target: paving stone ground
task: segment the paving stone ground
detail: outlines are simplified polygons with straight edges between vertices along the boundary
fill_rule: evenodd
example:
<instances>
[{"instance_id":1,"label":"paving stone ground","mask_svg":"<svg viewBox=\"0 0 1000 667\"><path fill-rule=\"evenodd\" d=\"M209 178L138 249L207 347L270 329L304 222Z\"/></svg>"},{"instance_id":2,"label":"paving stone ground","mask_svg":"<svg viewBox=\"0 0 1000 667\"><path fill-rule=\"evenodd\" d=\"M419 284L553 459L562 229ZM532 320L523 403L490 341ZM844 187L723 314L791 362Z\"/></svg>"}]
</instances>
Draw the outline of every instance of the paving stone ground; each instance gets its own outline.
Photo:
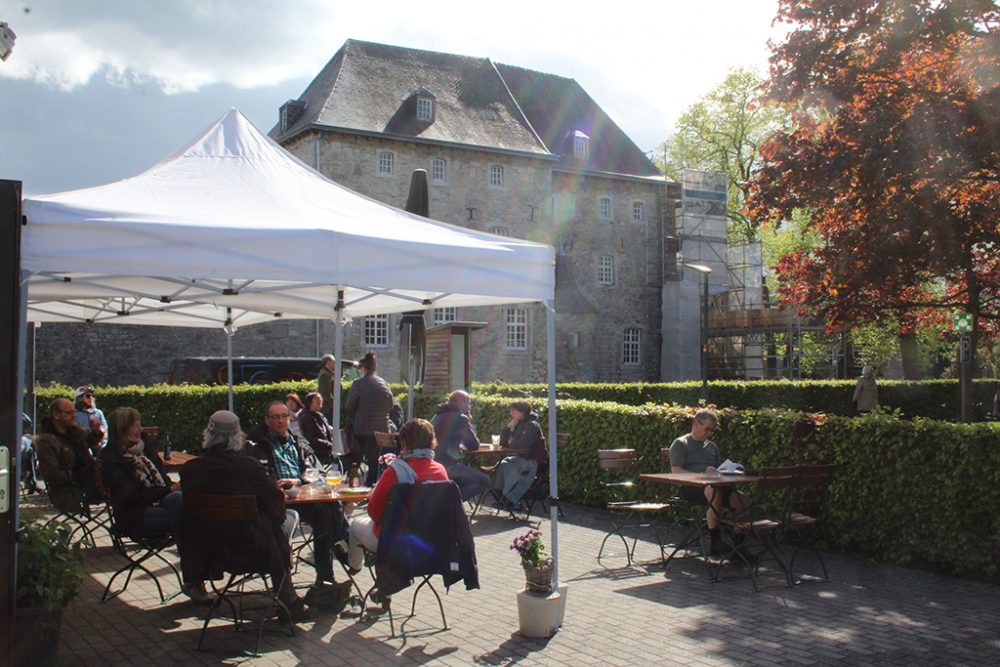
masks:
<instances>
[{"instance_id":1,"label":"paving stone ground","mask_svg":"<svg viewBox=\"0 0 1000 667\"><path fill-rule=\"evenodd\" d=\"M140 574L123 594L105 603L99 602L104 586L121 561L104 535L91 550L83 590L64 614L59 647L59 665L397 665L694 665L789 665L1000 665L1000 585L880 564L837 554L825 555L832 581L809 580L790 589L773 573L763 576L764 591L755 594L744 569L726 567L723 581L711 583L704 564L693 560L675 561L664 572L654 543L639 542L639 565L628 566L623 555L596 561L597 548L606 528L607 516L601 511L569 505L559 526L560 578L567 586L567 606L563 629L549 640L529 639L519 635L515 594L523 587L523 574L509 542L527 529L527 524L488 514L473 519L482 588L468 592L459 583L443 598L450 630L442 631L434 596L421 592L415 617L405 623L403 635L392 639L387 618L361 623L354 617L325 615L297 625L297 636L265 631L259 658L248 658L254 640L251 632L234 633L231 623L212 622L202 652L194 651L205 613L181 597L160 605L153 582ZM413 588L396 595L394 610L408 611ZM308 586L312 573L303 565L296 576L296 585ZM163 575L162 583L172 593L178 583ZM539 520L548 545L549 521ZM357 579L364 588L371 582L366 572Z\"/></svg>"}]
</instances>

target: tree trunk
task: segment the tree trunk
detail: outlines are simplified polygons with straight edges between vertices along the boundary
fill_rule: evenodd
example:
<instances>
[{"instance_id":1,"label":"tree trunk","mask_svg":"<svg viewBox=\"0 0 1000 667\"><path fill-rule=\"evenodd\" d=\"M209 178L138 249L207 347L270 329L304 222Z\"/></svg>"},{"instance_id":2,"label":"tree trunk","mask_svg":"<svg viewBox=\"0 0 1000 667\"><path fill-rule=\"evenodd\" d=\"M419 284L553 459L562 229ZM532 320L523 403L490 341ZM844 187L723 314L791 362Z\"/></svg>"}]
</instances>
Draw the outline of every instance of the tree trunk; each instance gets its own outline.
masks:
<instances>
[{"instance_id":1,"label":"tree trunk","mask_svg":"<svg viewBox=\"0 0 1000 667\"><path fill-rule=\"evenodd\" d=\"M904 334L900 334L899 339L902 367L903 378L906 380L919 380L921 375L919 363L919 348L917 339L915 333L908 333Z\"/></svg>"}]
</instances>

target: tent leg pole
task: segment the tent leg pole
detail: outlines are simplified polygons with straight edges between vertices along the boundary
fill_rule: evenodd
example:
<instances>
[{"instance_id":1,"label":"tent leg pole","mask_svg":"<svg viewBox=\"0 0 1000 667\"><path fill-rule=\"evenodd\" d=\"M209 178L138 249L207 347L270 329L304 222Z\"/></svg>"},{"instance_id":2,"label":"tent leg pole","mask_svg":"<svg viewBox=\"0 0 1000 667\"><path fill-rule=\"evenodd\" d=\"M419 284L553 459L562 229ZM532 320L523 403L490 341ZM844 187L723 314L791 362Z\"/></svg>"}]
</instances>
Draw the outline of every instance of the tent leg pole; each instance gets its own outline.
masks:
<instances>
[{"instance_id":1,"label":"tent leg pole","mask_svg":"<svg viewBox=\"0 0 1000 667\"><path fill-rule=\"evenodd\" d=\"M233 334L231 330L226 331L227 341L227 363L228 385L228 409L230 412L234 412L234 400L233 377L233 355L232 342Z\"/></svg>"},{"instance_id":2,"label":"tent leg pole","mask_svg":"<svg viewBox=\"0 0 1000 667\"><path fill-rule=\"evenodd\" d=\"M335 343L334 397L334 401L332 409L332 425L336 437L340 437L340 428L342 381L343 328L344 290L338 290L338 300L336 306Z\"/></svg>"},{"instance_id":3,"label":"tent leg pole","mask_svg":"<svg viewBox=\"0 0 1000 667\"><path fill-rule=\"evenodd\" d=\"M407 420L413 419L414 398L413 394L415 381L415 370L413 361L412 346L413 323L407 324L408 330L408 370L407 374L408 384L407 407Z\"/></svg>"},{"instance_id":4,"label":"tent leg pole","mask_svg":"<svg viewBox=\"0 0 1000 667\"><path fill-rule=\"evenodd\" d=\"M555 333L555 315L554 304L550 305L546 304L547 356L548 410L548 430L550 485L549 496L558 500L557 433L556 376ZM553 583L558 589L559 581L558 503L554 502L550 508L551 518L551 551L553 562Z\"/></svg>"}]
</instances>

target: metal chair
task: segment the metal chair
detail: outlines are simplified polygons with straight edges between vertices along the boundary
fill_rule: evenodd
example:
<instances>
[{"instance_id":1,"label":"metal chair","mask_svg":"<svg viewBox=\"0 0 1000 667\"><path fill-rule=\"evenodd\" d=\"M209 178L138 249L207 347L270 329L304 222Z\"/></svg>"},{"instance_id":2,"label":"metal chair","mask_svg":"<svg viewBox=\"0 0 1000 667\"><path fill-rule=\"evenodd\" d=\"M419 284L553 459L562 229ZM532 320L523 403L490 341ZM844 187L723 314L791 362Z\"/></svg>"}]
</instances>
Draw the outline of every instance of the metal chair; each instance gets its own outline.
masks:
<instances>
[{"instance_id":1,"label":"metal chair","mask_svg":"<svg viewBox=\"0 0 1000 667\"><path fill-rule=\"evenodd\" d=\"M809 464L797 466L797 476L795 489L788 518L788 531L797 543L789 561L789 576L794 581L794 567L797 556L804 549L810 551L818 561L822 570L822 580L830 581L824 559L815 546L815 535L820 532L827 510L828 491L837 466L833 464Z\"/></svg>"},{"instance_id":2,"label":"metal chair","mask_svg":"<svg viewBox=\"0 0 1000 667\"><path fill-rule=\"evenodd\" d=\"M522 498L522 502L526 505L524 520L529 518L535 505L540 504L542 509L542 513L547 515L550 511L551 503L549 494L550 486L549 465L548 461L539 465L534 482ZM569 440L569 435L564 433L557 433L557 458L560 451L565 447ZM564 518L561 506L556 498L557 511L559 518Z\"/></svg>"},{"instance_id":3,"label":"metal chair","mask_svg":"<svg viewBox=\"0 0 1000 667\"><path fill-rule=\"evenodd\" d=\"M129 535L124 533L116 523L114 513L109 502L106 506L109 522L109 532L114 550L128 562L115 572L107 583L101 599L104 602L125 592L135 571L140 570L152 579L157 589L162 604L178 596L182 587L180 574L172 562L163 557L162 551L175 544L174 537L168 534L144 535ZM178 585L177 591L169 596L165 596L156 574L146 567L146 563L154 558L167 565L176 577ZM111 591L114 581L123 573L128 573L121 589L113 593Z\"/></svg>"},{"instance_id":4,"label":"metal chair","mask_svg":"<svg viewBox=\"0 0 1000 667\"><path fill-rule=\"evenodd\" d=\"M612 512L611 519L612 529L606 534L601 543L597 558L599 562L603 556L605 545L611 537L616 536L620 538L625 546L628 565L632 564L635 550L639 536L645 531L649 531L653 536L663 558L663 545L656 527L659 515L671 507L671 503L646 501L638 499L636 476L638 469L638 457L635 449L615 449L613 450L598 450L598 466L605 474L603 485L606 498L606 508ZM630 549L624 530L633 528L637 530Z\"/></svg>"},{"instance_id":5,"label":"metal chair","mask_svg":"<svg viewBox=\"0 0 1000 667\"><path fill-rule=\"evenodd\" d=\"M201 651L209 622L222 603L226 602L233 614L235 628L238 632L244 616L243 600L249 594L260 594L261 590L247 593L243 590L247 582L257 578L261 580L267 602L261 609L253 656L257 657L265 623L277 608L283 609L290 636L295 636L294 624L291 619L291 612L278 596L287 572L280 581L271 581L269 564L261 554L254 530L260 519L256 498L251 495L221 495L190 493L185 496L185 521L195 521L194 534L217 534L226 536L229 552L240 551L245 554L253 554L252 558L232 559L225 554L217 553L202 545L205 562L212 568L217 568L230 575L220 590L212 580L212 587L216 597L206 615L196 649ZM238 597L238 606L230 598L235 592Z\"/></svg>"},{"instance_id":6,"label":"metal chair","mask_svg":"<svg viewBox=\"0 0 1000 667\"><path fill-rule=\"evenodd\" d=\"M667 542L662 545L664 552L668 549L672 549L669 555L664 558L663 563L664 568L682 551L688 552L693 551L695 556L701 557L708 552L708 543L709 535L705 520L705 509L703 505L692 503L675 494L670 496L665 500L672 508L671 518L673 527L679 528L682 532L681 538L673 542ZM665 469L670 470L669 448L661 448L661 458Z\"/></svg>"}]
</instances>

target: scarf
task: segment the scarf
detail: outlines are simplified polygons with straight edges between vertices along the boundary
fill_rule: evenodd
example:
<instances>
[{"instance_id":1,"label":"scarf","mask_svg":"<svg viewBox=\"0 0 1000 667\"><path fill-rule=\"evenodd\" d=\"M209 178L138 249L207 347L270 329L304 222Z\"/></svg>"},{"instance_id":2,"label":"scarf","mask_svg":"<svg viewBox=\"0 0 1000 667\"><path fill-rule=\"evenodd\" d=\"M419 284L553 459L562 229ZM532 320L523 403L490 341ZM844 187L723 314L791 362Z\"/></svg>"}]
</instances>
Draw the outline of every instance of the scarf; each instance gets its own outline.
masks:
<instances>
[{"instance_id":1,"label":"scarf","mask_svg":"<svg viewBox=\"0 0 1000 667\"><path fill-rule=\"evenodd\" d=\"M405 460L410 458L434 459L434 450L427 448L405 452L391 462L389 466L393 469L396 474L398 483L411 484L416 482L417 478L417 474Z\"/></svg>"},{"instance_id":2,"label":"scarf","mask_svg":"<svg viewBox=\"0 0 1000 667\"><path fill-rule=\"evenodd\" d=\"M143 453L144 444L140 441L124 448L123 453L124 458L131 464L142 486L147 488L158 487L165 487L166 484L162 476L152 462Z\"/></svg>"}]
</instances>

